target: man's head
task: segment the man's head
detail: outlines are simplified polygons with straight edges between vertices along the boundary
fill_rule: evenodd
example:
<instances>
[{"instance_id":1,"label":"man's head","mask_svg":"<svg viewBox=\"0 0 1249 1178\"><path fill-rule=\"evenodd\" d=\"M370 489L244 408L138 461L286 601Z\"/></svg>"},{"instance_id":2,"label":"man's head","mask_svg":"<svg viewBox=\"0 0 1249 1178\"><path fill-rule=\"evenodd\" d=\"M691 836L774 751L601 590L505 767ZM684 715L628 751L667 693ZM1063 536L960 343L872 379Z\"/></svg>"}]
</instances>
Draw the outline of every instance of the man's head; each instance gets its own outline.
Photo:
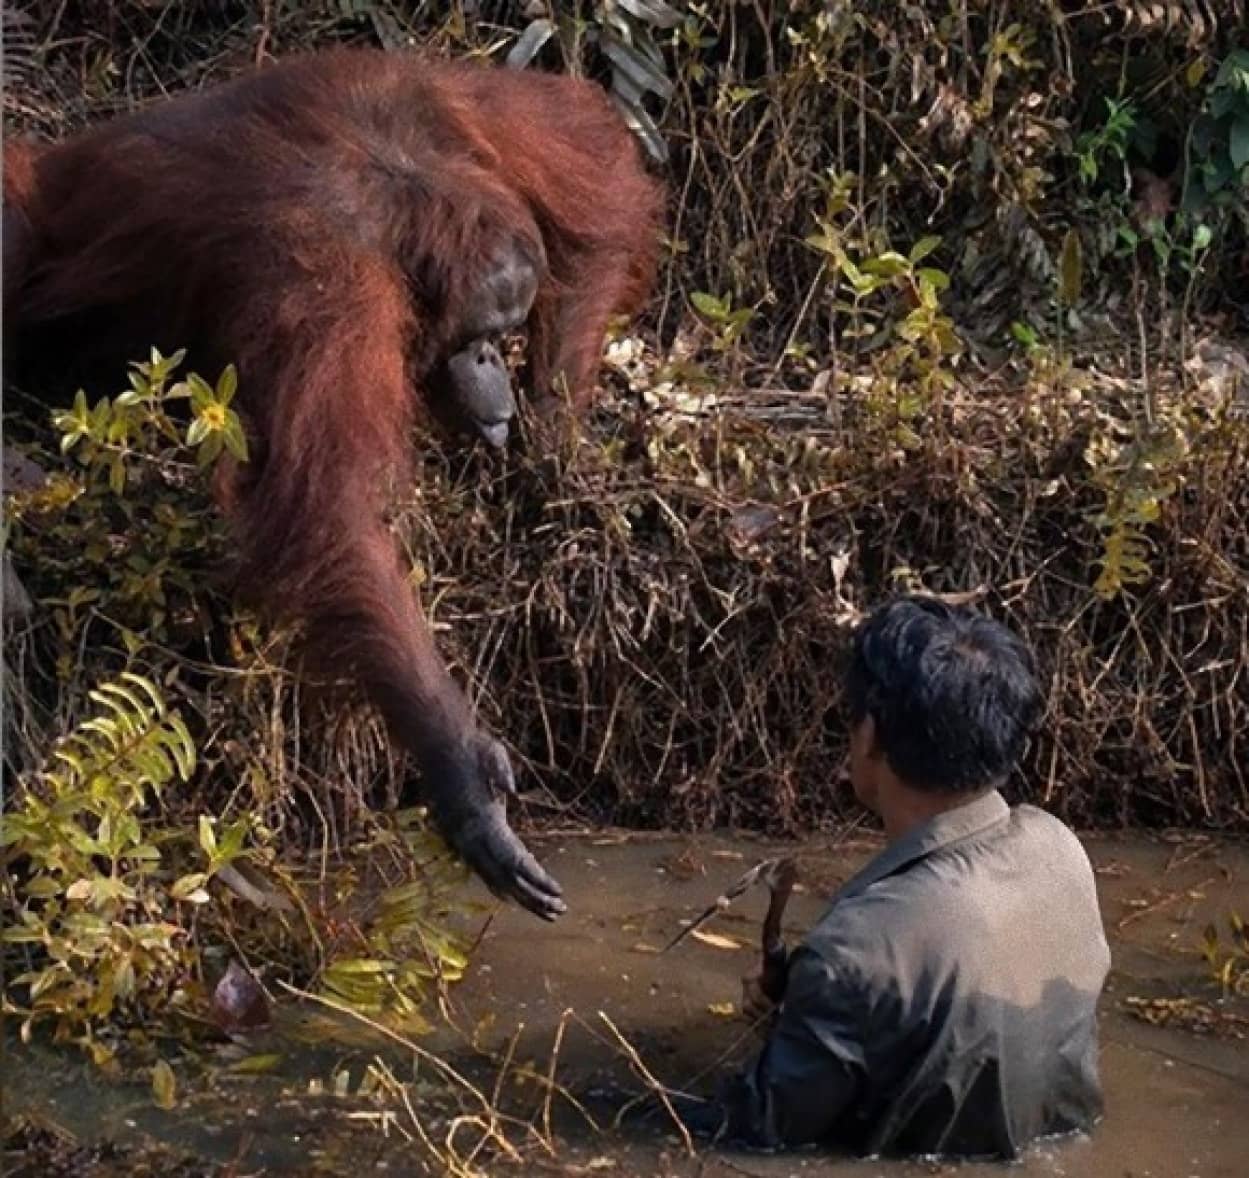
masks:
<instances>
[{"instance_id":1,"label":"man's head","mask_svg":"<svg viewBox=\"0 0 1249 1178\"><path fill-rule=\"evenodd\" d=\"M1041 714L1043 703L1028 649L1010 630L968 608L951 606L929 597L913 596L893 601L874 612L856 631L847 682L852 727L849 772L857 796L864 805L880 812L881 792L895 786L953 800L1000 785L1021 758L1028 735Z\"/></svg>"}]
</instances>

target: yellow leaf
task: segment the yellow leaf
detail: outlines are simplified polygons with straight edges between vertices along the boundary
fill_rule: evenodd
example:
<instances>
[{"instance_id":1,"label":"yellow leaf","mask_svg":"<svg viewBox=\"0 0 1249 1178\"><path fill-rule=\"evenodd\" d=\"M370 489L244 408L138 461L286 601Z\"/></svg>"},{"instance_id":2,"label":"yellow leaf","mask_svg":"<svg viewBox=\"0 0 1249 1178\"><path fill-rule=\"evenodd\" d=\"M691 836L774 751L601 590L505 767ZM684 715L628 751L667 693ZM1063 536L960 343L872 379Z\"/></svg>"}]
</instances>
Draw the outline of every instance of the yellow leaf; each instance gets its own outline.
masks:
<instances>
[{"instance_id":1,"label":"yellow leaf","mask_svg":"<svg viewBox=\"0 0 1249 1178\"><path fill-rule=\"evenodd\" d=\"M235 1073L248 1074L258 1074L268 1072L279 1066L283 1059L281 1053L263 1053L245 1057L231 1065L230 1070Z\"/></svg>"},{"instance_id":2,"label":"yellow leaf","mask_svg":"<svg viewBox=\"0 0 1249 1178\"><path fill-rule=\"evenodd\" d=\"M705 932L697 929L692 931L691 936L696 939L710 946L726 950L736 950L745 948L744 943L733 938L721 934Z\"/></svg>"},{"instance_id":3,"label":"yellow leaf","mask_svg":"<svg viewBox=\"0 0 1249 1178\"><path fill-rule=\"evenodd\" d=\"M166 1061L160 1059L153 1068L152 1083L152 1090L155 1103L162 1109L172 1109L176 1102L176 1082L172 1069Z\"/></svg>"},{"instance_id":4,"label":"yellow leaf","mask_svg":"<svg viewBox=\"0 0 1249 1178\"><path fill-rule=\"evenodd\" d=\"M712 1003L708 1005L708 1009L709 1013L722 1017L733 1017L736 1013L736 1008L733 1002L725 1002L721 1003Z\"/></svg>"}]
</instances>

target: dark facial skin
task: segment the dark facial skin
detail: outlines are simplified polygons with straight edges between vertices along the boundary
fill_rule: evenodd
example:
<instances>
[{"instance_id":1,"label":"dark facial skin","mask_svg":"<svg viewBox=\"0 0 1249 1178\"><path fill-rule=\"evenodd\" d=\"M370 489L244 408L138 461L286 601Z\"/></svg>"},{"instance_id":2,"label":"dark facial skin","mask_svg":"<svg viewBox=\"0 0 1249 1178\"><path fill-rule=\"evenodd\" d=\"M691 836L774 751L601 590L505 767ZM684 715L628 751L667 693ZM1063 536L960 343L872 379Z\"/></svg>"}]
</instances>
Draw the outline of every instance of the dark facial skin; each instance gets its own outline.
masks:
<instances>
[{"instance_id":1,"label":"dark facial skin","mask_svg":"<svg viewBox=\"0 0 1249 1178\"><path fill-rule=\"evenodd\" d=\"M510 376L495 340L500 335L523 326L535 299L543 262L533 257L518 239L499 252L485 273L453 335L460 345L431 372L428 383L431 407L450 430L477 436L496 449L505 446L517 407Z\"/></svg>"},{"instance_id":2,"label":"dark facial skin","mask_svg":"<svg viewBox=\"0 0 1249 1178\"><path fill-rule=\"evenodd\" d=\"M517 405L510 376L501 354L491 339L483 338L474 340L446 360L429 379L431 404L444 425L454 431L479 436L492 447L501 448L507 444L510 422L516 413Z\"/></svg>"},{"instance_id":3,"label":"dark facial skin","mask_svg":"<svg viewBox=\"0 0 1249 1178\"><path fill-rule=\"evenodd\" d=\"M459 324L456 336L466 347L473 342L514 330L524 323L532 306L545 265L545 259L533 256L528 248L519 239L515 239L499 251L482 277Z\"/></svg>"}]
</instances>

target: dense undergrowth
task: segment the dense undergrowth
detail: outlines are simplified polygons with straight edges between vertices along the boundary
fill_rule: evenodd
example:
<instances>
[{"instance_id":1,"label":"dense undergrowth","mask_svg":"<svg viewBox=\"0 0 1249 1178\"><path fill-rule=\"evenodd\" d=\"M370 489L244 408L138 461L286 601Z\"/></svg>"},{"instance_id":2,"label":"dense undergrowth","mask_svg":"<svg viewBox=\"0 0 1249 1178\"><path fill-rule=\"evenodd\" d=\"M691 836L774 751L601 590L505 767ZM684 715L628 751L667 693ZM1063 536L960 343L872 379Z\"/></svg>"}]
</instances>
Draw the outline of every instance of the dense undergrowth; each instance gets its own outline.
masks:
<instances>
[{"instance_id":1,"label":"dense undergrowth","mask_svg":"<svg viewBox=\"0 0 1249 1178\"><path fill-rule=\"evenodd\" d=\"M242 424L231 404L238 382L231 368L214 385L177 371L182 357L153 356L133 366L128 389L90 405L81 395L29 449L66 457L43 481L9 494L10 552L36 605L35 621L6 642L5 776L12 793L0 822L0 862L4 867L6 1008L26 1036L42 1025L89 1049L97 1063L114 1068L122 1045L151 1053L146 1037L118 1039L119 1029L168 1013L189 1043L206 1022L227 1033L266 1019L275 979L291 981L412 1030L427 1026L421 1007L439 984L459 978L465 951L443 921L449 909L472 911L454 892L465 872L414 810L375 819L359 804L362 790L385 787L386 754L368 719L351 720L351 699L339 700L348 717L331 723L333 693L306 703L279 655L284 636L266 632L228 601L228 549L204 479L222 453L248 460ZM306 715L316 736L304 741L298 727Z\"/></svg>"},{"instance_id":2,"label":"dense undergrowth","mask_svg":"<svg viewBox=\"0 0 1249 1178\"><path fill-rule=\"evenodd\" d=\"M846 816L836 781L844 750L835 668L848 625L890 591L921 587L979 602L1034 643L1049 691L1050 713L1014 788L1080 824L1153 823L1249 830L1249 251L1249 46L1239 0L1086 6L1021 2L693 5L674 21L659 4L561 4L556 22L521 4L155 4L86 0L7 12L10 125L53 135L161 92L211 83L268 56L343 40L529 60L530 68L588 68L612 87L657 155L661 134L673 194L668 266L641 333L610 344L604 397L581 433L550 454L462 455L421 437L421 477L396 519L425 605L489 721L524 765L525 815L693 828L721 822L788 832ZM11 1006L44 1015L107 1062L114 1044L101 1027L155 1007L205 1013L228 957L419 1024L418 1002L463 963L445 929L455 868L415 814L379 818L363 801L393 798L402 775L372 718L338 694L297 682L285 642L228 603L228 541L207 499L204 467L246 438L230 407L232 374L209 386L154 358L125 395L51 421L22 396L6 399L6 433L41 458L51 482L8 503L9 547L36 605L32 623L5 643L6 912Z\"/></svg>"}]
</instances>

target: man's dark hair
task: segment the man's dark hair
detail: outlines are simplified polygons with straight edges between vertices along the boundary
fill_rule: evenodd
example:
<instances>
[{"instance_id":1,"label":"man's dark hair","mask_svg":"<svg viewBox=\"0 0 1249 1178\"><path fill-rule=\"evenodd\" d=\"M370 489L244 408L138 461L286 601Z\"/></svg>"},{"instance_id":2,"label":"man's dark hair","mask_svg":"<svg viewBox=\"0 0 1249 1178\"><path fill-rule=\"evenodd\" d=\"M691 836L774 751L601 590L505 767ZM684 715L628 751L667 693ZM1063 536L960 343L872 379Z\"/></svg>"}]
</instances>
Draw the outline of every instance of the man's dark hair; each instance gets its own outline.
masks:
<instances>
[{"instance_id":1,"label":"man's dark hair","mask_svg":"<svg viewBox=\"0 0 1249 1178\"><path fill-rule=\"evenodd\" d=\"M1044 706L1029 649L1013 632L969 608L952 606L926 596L908 596L884 605L864 621L855 633L847 686L851 716L856 724L869 714L874 720L876 741L894 772L909 786L939 792L975 792L1002 782L1016 766Z\"/></svg>"}]
</instances>

